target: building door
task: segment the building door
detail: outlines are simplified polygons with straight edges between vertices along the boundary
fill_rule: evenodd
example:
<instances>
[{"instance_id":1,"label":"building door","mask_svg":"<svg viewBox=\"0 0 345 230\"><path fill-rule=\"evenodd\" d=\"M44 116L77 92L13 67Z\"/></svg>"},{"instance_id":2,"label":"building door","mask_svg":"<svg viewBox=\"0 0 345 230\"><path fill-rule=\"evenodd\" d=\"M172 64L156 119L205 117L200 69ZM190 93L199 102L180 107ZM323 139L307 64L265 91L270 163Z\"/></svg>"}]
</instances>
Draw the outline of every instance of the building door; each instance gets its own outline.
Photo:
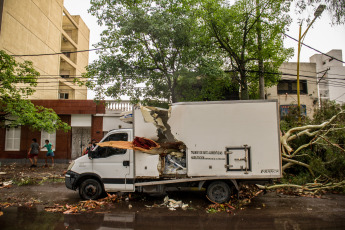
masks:
<instances>
[{"instance_id":1,"label":"building door","mask_svg":"<svg viewBox=\"0 0 345 230\"><path fill-rule=\"evenodd\" d=\"M72 149L71 158L74 159L75 159L81 156L82 154L83 149L86 147L91 140L91 128L89 127L72 127Z\"/></svg>"}]
</instances>

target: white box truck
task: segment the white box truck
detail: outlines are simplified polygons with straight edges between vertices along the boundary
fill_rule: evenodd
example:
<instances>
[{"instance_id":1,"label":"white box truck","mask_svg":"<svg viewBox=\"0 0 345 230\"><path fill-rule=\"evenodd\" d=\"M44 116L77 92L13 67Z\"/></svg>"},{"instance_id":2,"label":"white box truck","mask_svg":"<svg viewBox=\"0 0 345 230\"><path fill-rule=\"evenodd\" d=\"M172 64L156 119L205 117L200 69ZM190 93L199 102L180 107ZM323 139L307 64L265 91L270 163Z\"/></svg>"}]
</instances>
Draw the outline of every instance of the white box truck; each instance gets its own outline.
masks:
<instances>
[{"instance_id":1,"label":"white box truck","mask_svg":"<svg viewBox=\"0 0 345 230\"><path fill-rule=\"evenodd\" d=\"M136 137L142 137L150 139L160 144L175 142L180 144L183 148L176 150L164 149L157 153L151 154L134 149L124 149L98 146L92 152L75 160L71 163L65 176L66 187L75 190L79 189L80 196L84 199L96 199L104 192L141 192L152 193L165 192L171 188L184 187L193 187L206 188L207 197L217 203L227 202L234 191L239 189L239 184L245 182L259 182L281 177L280 131L279 124L278 102L274 100L256 100L254 101L183 102L172 104L169 110L138 106L133 106L133 129L120 129L111 131L100 141L105 143L109 141L131 141Z\"/></svg>"}]
</instances>

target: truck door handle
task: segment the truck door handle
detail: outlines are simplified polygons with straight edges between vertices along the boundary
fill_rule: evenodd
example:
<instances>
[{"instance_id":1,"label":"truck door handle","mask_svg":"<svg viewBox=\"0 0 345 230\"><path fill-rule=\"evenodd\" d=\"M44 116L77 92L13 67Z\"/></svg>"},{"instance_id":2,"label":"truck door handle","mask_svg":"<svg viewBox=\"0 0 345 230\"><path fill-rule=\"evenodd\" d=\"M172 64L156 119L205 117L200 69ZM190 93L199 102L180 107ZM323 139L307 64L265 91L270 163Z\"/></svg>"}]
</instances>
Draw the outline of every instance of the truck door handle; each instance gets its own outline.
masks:
<instances>
[{"instance_id":1,"label":"truck door handle","mask_svg":"<svg viewBox=\"0 0 345 230\"><path fill-rule=\"evenodd\" d=\"M129 166L130 165L130 161L123 161L123 166Z\"/></svg>"}]
</instances>

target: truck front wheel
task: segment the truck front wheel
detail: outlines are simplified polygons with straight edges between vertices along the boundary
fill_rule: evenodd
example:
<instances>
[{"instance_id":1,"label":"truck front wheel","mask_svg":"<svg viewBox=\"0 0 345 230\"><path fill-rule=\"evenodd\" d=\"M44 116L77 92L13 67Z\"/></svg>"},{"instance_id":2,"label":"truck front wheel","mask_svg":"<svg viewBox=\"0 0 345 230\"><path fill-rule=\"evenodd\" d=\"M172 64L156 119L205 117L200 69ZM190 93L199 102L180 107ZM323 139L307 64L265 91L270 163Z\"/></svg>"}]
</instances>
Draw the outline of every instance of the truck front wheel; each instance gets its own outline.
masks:
<instances>
[{"instance_id":1,"label":"truck front wheel","mask_svg":"<svg viewBox=\"0 0 345 230\"><path fill-rule=\"evenodd\" d=\"M102 187L100 183L100 182L95 179L86 179L86 180L82 182L79 188L79 194L82 199L87 200L94 200L98 199L101 195L103 191Z\"/></svg>"},{"instance_id":2,"label":"truck front wheel","mask_svg":"<svg viewBox=\"0 0 345 230\"><path fill-rule=\"evenodd\" d=\"M207 195L210 200L217 203L224 203L228 201L229 201L231 194L231 190L228 184L222 181L214 181L216 182L212 182L207 188Z\"/></svg>"}]
</instances>

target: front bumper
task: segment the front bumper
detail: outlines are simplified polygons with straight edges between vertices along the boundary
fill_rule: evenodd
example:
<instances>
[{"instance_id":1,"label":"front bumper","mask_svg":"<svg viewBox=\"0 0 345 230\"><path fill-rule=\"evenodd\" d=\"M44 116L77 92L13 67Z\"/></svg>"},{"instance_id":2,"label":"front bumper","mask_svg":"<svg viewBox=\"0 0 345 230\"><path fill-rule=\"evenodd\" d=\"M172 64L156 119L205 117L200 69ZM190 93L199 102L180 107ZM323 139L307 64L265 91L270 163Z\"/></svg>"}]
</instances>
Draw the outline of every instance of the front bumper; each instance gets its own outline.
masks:
<instances>
[{"instance_id":1,"label":"front bumper","mask_svg":"<svg viewBox=\"0 0 345 230\"><path fill-rule=\"evenodd\" d=\"M67 188L72 190L76 190L78 186L77 187L77 182L80 176L81 175L70 170L65 174L65 184Z\"/></svg>"}]
</instances>

